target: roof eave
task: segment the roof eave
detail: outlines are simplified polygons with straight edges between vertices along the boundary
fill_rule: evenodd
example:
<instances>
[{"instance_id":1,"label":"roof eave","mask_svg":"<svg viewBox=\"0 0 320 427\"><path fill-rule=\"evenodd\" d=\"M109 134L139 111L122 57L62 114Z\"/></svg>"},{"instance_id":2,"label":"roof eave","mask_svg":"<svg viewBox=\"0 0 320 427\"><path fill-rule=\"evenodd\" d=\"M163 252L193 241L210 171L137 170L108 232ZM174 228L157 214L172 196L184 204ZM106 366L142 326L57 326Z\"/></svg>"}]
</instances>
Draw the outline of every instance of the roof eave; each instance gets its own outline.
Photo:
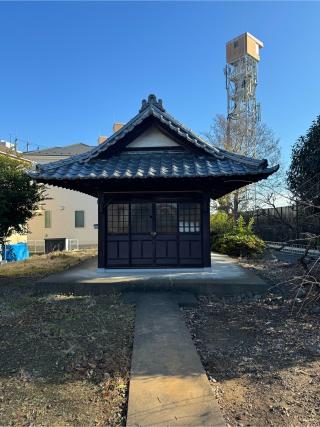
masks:
<instances>
[{"instance_id":1,"label":"roof eave","mask_svg":"<svg viewBox=\"0 0 320 427\"><path fill-rule=\"evenodd\" d=\"M267 177L278 171L280 165L276 165L272 167L267 167L263 169L258 169L255 171L245 171L242 173L223 173L212 175L199 175L199 174L183 176L167 176L138 176L130 177L122 176L117 178L113 177L86 176L80 175L55 177L49 177L41 174L40 165L36 164L36 170L31 170L27 172L30 177L35 180L40 182L51 181L83 181L102 180L106 181L115 180L123 180L127 179L136 180L146 179L150 180L157 179L171 179L204 178L202 179L211 178L228 178L233 177L237 180L237 177L246 176L263 176Z\"/></svg>"}]
</instances>

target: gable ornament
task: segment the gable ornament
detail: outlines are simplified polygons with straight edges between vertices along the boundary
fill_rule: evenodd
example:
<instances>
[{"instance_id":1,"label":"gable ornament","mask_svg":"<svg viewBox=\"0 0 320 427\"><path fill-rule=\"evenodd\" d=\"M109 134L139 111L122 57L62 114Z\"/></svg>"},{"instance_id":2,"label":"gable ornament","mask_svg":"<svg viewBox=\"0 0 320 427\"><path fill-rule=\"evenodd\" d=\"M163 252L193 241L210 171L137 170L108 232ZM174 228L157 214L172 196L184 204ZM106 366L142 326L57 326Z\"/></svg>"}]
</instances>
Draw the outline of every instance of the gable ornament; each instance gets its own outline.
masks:
<instances>
[{"instance_id":1,"label":"gable ornament","mask_svg":"<svg viewBox=\"0 0 320 427\"><path fill-rule=\"evenodd\" d=\"M162 104L162 99L157 99L155 95L154 94L150 94L147 100L145 99L142 100L142 104L140 110L139 109L140 114L142 112L150 106L154 106L158 108L160 111L164 112L165 110Z\"/></svg>"}]
</instances>

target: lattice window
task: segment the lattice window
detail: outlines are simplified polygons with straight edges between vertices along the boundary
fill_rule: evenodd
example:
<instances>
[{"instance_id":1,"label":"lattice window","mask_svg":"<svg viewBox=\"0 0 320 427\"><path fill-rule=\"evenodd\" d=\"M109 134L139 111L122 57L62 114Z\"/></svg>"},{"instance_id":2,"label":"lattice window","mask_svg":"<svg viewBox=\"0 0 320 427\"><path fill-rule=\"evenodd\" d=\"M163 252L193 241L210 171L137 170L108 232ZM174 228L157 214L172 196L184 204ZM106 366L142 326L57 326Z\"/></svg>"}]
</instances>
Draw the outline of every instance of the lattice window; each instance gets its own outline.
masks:
<instances>
[{"instance_id":1,"label":"lattice window","mask_svg":"<svg viewBox=\"0 0 320 427\"><path fill-rule=\"evenodd\" d=\"M162 203L156 203L156 231L160 233L177 233L177 203L173 202L164 202Z\"/></svg>"},{"instance_id":2,"label":"lattice window","mask_svg":"<svg viewBox=\"0 0 320 427\"><path fill-rule=\"evenodd\" d=\"M200 232L200 222L201 214L200 203L181 203L179 206L179 232L183 233L187 233Z\"/></svg>"},{"instance_id":3,"label":"lattice window","mask_svg":"<svg viewBox=\"0 0 320 427\"><path fill-rule=\"evenodd\" d=\"M127 234L129 230L129 207L128 203L113 203L108 206L107 214L107 218L108 233L117 234Z\"/></svg>"},{"instance_id":4,"label":"lattice window","mask_svg":"<svg viewBox=\"0 0 320 427\"><path fill-rule=\"evenodd\" d=\"M131 203L131 232L136 233L150 233L152 230L152 203Z\"/></svg>"}]
</instances>

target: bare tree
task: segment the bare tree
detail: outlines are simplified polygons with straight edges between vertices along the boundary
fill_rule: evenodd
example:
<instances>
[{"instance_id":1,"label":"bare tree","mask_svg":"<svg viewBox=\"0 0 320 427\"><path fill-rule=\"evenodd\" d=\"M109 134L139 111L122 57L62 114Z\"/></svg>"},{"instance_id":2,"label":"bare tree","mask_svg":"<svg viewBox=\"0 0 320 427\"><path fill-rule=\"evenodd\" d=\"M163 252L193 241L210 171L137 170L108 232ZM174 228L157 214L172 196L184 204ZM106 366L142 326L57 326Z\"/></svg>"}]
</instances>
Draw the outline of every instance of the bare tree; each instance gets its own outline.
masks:
<instances>
[{"instance_id":1,"label":"bare tree","mask_svg":"<svg viewBox=\"0 0 320 427\"><path fill-rule=\"evenodd\" d=\"M229 151L250 157L258 158L262 159L266 158L269 162L272 165L281 163L281 155L279 143L279 139L275 137L274 133L265 123L258 123L253 134L248 136L245 126L238 122L231 122L229 130L226 117L222 115L218 114L214 118L210 131L206 135L207 139L214 144ZM279 193L284 191L283 185L284 181L283 173L280 171L268 178L267 185L263 182L255 184L251 184L243 189L237 190L230 194L218 200L218 204L220 209L232 214L236 220L240 211L254 209L258 206L262 206L266 207L274 205Z\"/></svg>"}]
</instances>

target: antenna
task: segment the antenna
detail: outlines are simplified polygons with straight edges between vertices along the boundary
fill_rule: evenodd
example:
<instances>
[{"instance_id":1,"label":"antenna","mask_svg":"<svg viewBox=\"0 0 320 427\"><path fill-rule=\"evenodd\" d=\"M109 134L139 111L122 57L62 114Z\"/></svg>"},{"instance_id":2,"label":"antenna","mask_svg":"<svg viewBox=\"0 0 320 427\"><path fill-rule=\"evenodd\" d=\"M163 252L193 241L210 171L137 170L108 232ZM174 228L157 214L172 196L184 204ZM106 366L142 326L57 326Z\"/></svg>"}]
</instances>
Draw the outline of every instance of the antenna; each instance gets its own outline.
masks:
<instances>
[{"instance_id":1,"label":"antenna","mask_svg":"<svg viewBox=\"0 0 320 427\"><path fill-rule=\"evenodd\" d=\"M260 50L263 46L263 43L251 34L246 32L226 43L226 57L227 63L225 69L227 97L227 142L229 146L231 142L231 129L234 128L239 139L241 131L242 136L251 146L247 146L245 150L242 154L256 156L256 143L255 132L257 123L260 121L260 105L256 100L256 89L258 78L258 63L260 59Z\"/></svg>"}]
</instances>

